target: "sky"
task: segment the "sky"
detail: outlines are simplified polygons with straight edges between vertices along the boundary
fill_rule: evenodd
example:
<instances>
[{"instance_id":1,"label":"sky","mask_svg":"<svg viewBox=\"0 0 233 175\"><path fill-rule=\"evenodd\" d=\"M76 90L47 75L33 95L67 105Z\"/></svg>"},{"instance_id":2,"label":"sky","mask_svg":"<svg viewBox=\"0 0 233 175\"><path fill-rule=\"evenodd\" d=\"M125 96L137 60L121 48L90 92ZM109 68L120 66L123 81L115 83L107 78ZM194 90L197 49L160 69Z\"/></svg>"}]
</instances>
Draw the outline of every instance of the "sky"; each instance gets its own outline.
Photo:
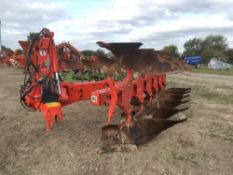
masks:
<instances>
[{"instance_id":1,"label":"sky","mask_svg":"<svg viewBox=\"0 0 233 175\"><path fill-rule=\"evenodd\" d=\"M221 34L228 38L229 47L233 47L233 0L48 0L0 0L0 18L2 22L2 44L13 49L20 48L18 44L18 40L26 40L29 32L38 32L44 27L48 28L55 33L55 41L58 45L61 42L69 42L75 46L78 50L91 49L99 49L95 41L114 42L142 42L144 47L158 50L168 45L173 44L177 45L180 52L182 52L184 42L194 37L198 37L203 38L210 34Z\"/></svg>"}]
</instances>

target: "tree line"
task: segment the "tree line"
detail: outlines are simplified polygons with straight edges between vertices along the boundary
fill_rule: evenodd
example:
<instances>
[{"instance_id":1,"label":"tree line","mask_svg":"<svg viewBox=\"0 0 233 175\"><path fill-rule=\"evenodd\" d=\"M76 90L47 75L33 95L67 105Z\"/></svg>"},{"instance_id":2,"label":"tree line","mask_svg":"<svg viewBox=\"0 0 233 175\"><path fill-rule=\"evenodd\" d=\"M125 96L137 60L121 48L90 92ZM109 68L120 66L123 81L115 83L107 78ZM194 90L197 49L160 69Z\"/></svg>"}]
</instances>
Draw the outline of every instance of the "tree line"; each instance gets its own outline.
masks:
<instances>
[{"instance_id":1,"label":"tree line","mask_svg":"<svg viewBox=\"0 0 233 175\"><path fill-rule=\"evenodd\" d=\"M160 50L172 56L182 59L185 57L192 56L201 56L203 60L203 63L208 63L210 59L216 57L224 60L230 63L233 63L233 48L229 48L229 44L228 43L227 38L222 35L209 35L204 38L204 39L196 37L193 38L186 41L183 46L184 48L183 54L178 51L178 47L176 45L172 44L165 46ZM99 55L106 56L111 58L114 56L109 52L106 53L103 49L99 49L95 51L91 50L83 50L82 53L87 56L95 55ZM13 52L11 49L4 46L2 46L2 50L8 50Z\"/></svg>"},{"instance_id":2,"label":"tree line","mask_svg":"<svg viewBox=\"0 0 233 175\"><path fill-rule=\"evenodd\" d=\"M184 49L183 53L179 53L177 46L173 44L166 46L161 50L166 53L176 57L183 58L189 56L195 56L197 55L202 57L203 61L203 63L208 63L210 59L215 57L218 58L222 59L230 63L233 63L233 48L229 48L228 41L227 43L227 38L222 35L208 35L203 39L196 37L192 38L187 41L183 44Z\"/></svg>"}]
</instances>

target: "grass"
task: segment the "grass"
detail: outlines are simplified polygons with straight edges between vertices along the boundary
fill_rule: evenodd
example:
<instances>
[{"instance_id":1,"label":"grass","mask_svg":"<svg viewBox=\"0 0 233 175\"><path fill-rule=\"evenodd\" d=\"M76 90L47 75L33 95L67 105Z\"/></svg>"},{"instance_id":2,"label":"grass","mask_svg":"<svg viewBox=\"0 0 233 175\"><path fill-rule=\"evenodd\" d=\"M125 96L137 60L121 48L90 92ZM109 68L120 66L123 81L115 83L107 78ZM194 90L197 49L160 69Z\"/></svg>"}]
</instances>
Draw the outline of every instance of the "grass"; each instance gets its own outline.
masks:
<instances>
[{"instance_id":1,"label":"grass","mask_svg":"<svg viewBox=\"0 0 233 175\"><path fill-rule=\"evenodd\" d=\"M183 112L186 117L188 118L192 118L194 114L192 110L188 110Z\"/></svg>"},{"instance_id":2,"label":"grass","mask_svg":"<svg viewBox=\"0 0 233 175\"><path fill-rule=\"evenodd\" d=\"M179 154L175 152L171 152L171 155L173 159L178 160L185 161L186 162L190 162L194 165L198 165L197 156L196 154L192 153L191 153L187 155L179 155Z\"/></svg>"},{"instance_id":3,"label":"grass","mask_svg":"<svg viewBox=\"0 0 233 175\"><path fill-rule=\"evenodd\" d=\"M192 71L194 73L201 73L212 74L227 75L233 75L233 66L231 69L227 70L216 70L208 69L207 65L202 65L201 67L196 69L197 68L193 68Z\"/></svg>"},{"instance_id":4,"label":"grass","mask_svg":"<svg viewBox=\"0 0 233 175\"><path fill-rule=\"evenodd\" d=\"M233 126L229 126L222 128L224 127L213 127L212 125L212 128L210 130L209 136L214 137L216 137L226 140L233 142Z\"/></svg>"},{"instance_id":5,"label":"grass","mask_svg":"<svg viewBox=\"0 0 233 175\"><path fill-rule=\"evenodd\" d=\"M233 97L232 99L233 94L228 95L222 94L218 92L210 91L210 90L200 86L193 86L192 88L192 92L194 95L201 96L201 97L206 99L210 101L216 102L222 104L233 104Z\"/></svg>"},{"instance_id":6,"label":"grass","mask_svg":"<svg viewBox=\"0 0 233 175\"><path fill-rule=\"evenodd\" d=\"M173 78L173 80L171 79L167 79L167 80L166 84L167 82L166 87L169 88L177 86L180 86L179 82L178 84ZM182 83L182 85L183 85L183 84Z\"/></svg>"},{"instance_id":7,"label":"grass","mask_svg":"<svg viewBox=\"0 0 233 175\"><path fill-rule=\"evenodd\" d=\"M216 102L222 104L232 104L233 106L233 91L229 94L225 94L218 92L214 90L211 90L203 86L191 85L189 86L182 83L181 84L177 83L177 81L173 79L174 80L169 79L167 82L167 87L174 87L179 85L179 87L191 87L192 89L192 95L197 96L199 96L210 101ZM221 88L224 89L230 90L233 88L227 87L222 86ZM190 117L190 118L192 117L192 113L191 113L186 115ZM217 88L218 87L214 88L217 89Z\"/></svg>"}]
</instances>

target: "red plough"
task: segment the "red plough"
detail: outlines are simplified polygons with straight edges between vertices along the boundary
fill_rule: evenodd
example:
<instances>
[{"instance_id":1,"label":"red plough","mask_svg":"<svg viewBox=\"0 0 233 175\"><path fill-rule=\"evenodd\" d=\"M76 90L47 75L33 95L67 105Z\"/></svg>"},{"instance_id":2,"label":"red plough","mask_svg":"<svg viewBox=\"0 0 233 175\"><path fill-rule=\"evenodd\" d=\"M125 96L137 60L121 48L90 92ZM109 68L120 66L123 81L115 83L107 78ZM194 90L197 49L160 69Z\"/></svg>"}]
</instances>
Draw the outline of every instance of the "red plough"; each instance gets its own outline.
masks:
<instances>
[{"instance_id":1,"label":"red plough","mask_svg":"<svg viewBox=\"0 0 233 175\"><path fill-rule=\"evenodd\" d=\"M156 98L159 97L160 91L164 90L166 85L166 75L164 71L159 74L159 70L150 73L146 72L141 73L135 78L134 78L135 66L130 68L128 60L123 60L114 62L110 62L105 59L95 63L106 65L103 60L106 60L112 66L105 66L108 67L117 67L120 65L126 72L126 77L122 80L118 81L114 80L112 73L104 80L96 82L95 81L80 83L72 83L60 81L58 74L59 70L58 65L58 60L57 49L53 40L54 33L49 31L48 29L43 29L40 33L34 34L30 37L29 45L23 49L27 53L26 58L26 71L24 84L21 87L21 94L20 96L21 102L25 108L34 109L42 111L45 118L47 130L50 130L55 121L61 121L63 116L62 111L63 107L79 101L90 100L92 104L97 106L104 105L108 106L107 123L103 130L103 137L114 132L122 133L122 128L128 128L127 134L132 130L132 126L140 126L133 123L140 121L135 116L142 113L149 108L152 108ZM138 51L138 43L118 43L117 45L113 45L118 56L128 52ZM122 118L119 125L112 125L111 123L117 106L122 110ZM175 67L175 71L179 70L179 66L170 66L171 68ZM174 71L167 66L165 71ZM170 99L169 104L173 103L174 99ZM147 125L143 124L145 130L148 129ZM122 64L125 61L127 62L127 67ZM182 89L177 95L184 93ZM144 123L143 117L139 118ZM169 66L169 61L165 63ZM177 102L178 106L181 102Z\"/></svg>"}]
</instances>

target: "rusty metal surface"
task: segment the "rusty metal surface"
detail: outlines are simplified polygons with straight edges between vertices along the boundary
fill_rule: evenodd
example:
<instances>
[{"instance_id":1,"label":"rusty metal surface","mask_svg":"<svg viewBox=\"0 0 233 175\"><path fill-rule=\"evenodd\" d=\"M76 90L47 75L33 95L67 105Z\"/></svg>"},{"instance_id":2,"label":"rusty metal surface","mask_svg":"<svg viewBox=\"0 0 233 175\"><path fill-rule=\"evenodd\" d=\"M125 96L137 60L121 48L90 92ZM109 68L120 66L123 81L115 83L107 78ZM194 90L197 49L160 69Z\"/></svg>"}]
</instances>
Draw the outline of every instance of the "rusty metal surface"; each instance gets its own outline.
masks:
<instances>
[{"instance_id":1,"label":"rusty metal surface","mask_svg":"<svg viewBox=\"0 0 233 175\"><path fill-rule=\"evenodd\" d=\"M104 72L108 75L113 75L115 74L120 75L121 71L121 68L119 64L117 64L116 60L107 58L102 56L97 56L95 61L84 59L81 60L81 62L84 66L85 67L90 70L100 70Z\"/></svg>"},{"instance_id":2,"label":"rusty metal surface","mask_svg":"<svg viewBox=\"0 0 233 175\"><path fill-rule=\"evenodd\" d=\"M138 49L141 45L141 43L111 43L97 42L98 45L109 50L115 55L117 60L116 63L120 65L122 67L127 67L137 72L146 74L147 73L160 73L177 72L188 73L192 70L191 69L187 64L180 60L176 58L170 56L166 54L159 51L155 51L154 49Z\"/></svg>"},{"instance_id":3,"label":"rusty metal surface","mask_svg":"<svg viewBox=\"0 0 233 175\"><path fill-rule=\"evenodd\" d=\"M116 125L111 126L111 125L103 127L102 132L102 139L109 142L105 145L102 146L103 151L131 151L132 144L135 145L139 145L147 142L155 136L167 129L178 123L183 122L187 119L186 117L180 118L178 114L179 112L187 110L189 107L190 96L191 90L190 88L170 88L165 90L161 90L158 96L154 98L151 105L147 105L144 110L138 113L134 117L134 121L128 125L126 125L123 123ZM124 143L124 149L121 148ZM125 146L129 143L129 147ZM111 142L112 144L108 143ZM115 144L114 146L111 145Z\"/></svg>"},{"instance_id":4,"label":"rusty metal surface","mask_svg":"<svg viewBox=\"0 0 233 175\"><path fill-rule=\"evenodd\" d=\"M105 43L101 41L98 41L97 44L101 47L105 48L109 50L117 57L121 56L121 55L126 53L131 52L139 48L142 44L143 43L137 42L121 43Z\"/></svg>"}]
</instances>

